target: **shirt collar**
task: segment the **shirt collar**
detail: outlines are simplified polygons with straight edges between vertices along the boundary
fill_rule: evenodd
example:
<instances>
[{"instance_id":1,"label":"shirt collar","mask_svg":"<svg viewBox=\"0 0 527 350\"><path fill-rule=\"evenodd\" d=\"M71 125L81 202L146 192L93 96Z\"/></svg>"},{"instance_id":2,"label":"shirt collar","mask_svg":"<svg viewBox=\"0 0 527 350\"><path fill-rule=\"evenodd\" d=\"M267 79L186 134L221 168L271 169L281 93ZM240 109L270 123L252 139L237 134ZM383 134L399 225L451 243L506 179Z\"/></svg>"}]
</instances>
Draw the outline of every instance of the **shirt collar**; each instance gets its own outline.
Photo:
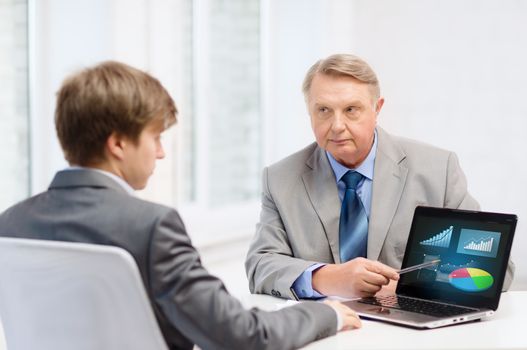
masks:
<instances>
[{"instance_id":1,"label":"shirt collar","mask_svg":"<svg viewBox=\"0 0 527 350\"><path fill-rule=\"evenodd\" d=\"M125 191L131 195L135 195L135 191L125 180L118 176L110 172L96 168L77 166L71 166L63 170L67 171L72 170L87 169L95 171L106 176L110 178L119 184Z\"/></svg>"},{"instance_id":2,"label":"shirt collar","mask_svg":"<svg viewBox=\"0 0 527 350\"><path fill-rule=\"evenodd\" d=\"M347 171L352 170L359 172L362 175L370 180L373 180L374 164L376 155L377 147L377 129L374 132L374 140L373 145L367 157L357 168L353 169L348 168L340 163L327 151L326 152L329 161L338 183L341 179Z\"/></svg>"}]
</instances>

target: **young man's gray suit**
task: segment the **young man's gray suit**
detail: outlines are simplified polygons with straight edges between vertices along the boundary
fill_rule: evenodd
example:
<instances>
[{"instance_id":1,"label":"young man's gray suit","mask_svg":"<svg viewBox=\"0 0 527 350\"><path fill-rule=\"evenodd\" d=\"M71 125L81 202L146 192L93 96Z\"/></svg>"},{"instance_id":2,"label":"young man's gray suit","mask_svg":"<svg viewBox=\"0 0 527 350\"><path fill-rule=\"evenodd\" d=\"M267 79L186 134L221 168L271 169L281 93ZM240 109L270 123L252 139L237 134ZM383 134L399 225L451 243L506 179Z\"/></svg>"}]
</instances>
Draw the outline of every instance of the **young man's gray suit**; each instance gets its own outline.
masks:
<instances>
[{"instance_id":1,"label":"young man's gray suit","mask_svg":"<svg viewBox=\"0 0 527 350\"><path fill-rule=\"evenodd\" d=\"M306 268L317 262L328 263L340 263L339 252L339 219L341 203L338 196L335 177L324 150L313 143L302 150L264 169L262 204L260 220L246 259L246 269L252 293L263 293L292 298L290 287ZM374 168L371 211L369 220L367 258L380 261L395 268L400 268L415 207L420 205L477 210L480 206L468 192L466 180L454 153L408 139L392 136L377 126L378 144ZM515 267L510 261L504 286L505 290L510 285Z\"/></svg>"},{"instance_id":2,"label":"young man's gray suit","mask_svg":"<svg viewBox=\"0 0 527 350\"><path fill-rule=\"evenodd\" d=\"M170 208L145 201L131 196L114 180L93 170L68 170L57 173L48 191L28 199L0 214L0 236L6 236L91 243L118 246L130 252L136 261L156 316L168 345L172 349L190 349L195 341L202 349L287 349L301 346L315 339L336 333L337 321L335 311L329 306L319 303L307 303L301 308L296 306L271 313L258 310L245 310L237 300L229 295L221 281L211 275L202 267L199 256L189 239L178 213ZM127 336L117 333L116 337Z\"/></svg>"}]
</instances>

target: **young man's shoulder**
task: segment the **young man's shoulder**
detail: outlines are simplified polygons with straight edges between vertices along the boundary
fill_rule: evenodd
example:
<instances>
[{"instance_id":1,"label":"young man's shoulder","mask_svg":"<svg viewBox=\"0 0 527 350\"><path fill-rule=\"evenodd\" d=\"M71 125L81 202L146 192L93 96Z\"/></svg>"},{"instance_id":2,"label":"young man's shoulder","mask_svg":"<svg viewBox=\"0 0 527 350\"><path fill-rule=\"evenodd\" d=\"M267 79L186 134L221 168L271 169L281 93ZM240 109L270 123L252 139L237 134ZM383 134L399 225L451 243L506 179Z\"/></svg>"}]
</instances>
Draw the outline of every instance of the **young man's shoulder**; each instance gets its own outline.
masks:
<instances>
[{"instance_id":1,"label":"young man's shoulder","mask_svg":"<svg viewBox=\"0 0 527 350\"><path fill-rule=\"evenodd\" d=\"M114 212L115 216L119 217L123 220L129 220L131 223L136 221L149 222L153 224L165 219L176 220L178 224L183 225L182 219L176 209L167 205L154 202L136 196L113 191L107 191L106 196L107 206L107 211ZM101 215L106 211L101 208Z\"/></svg>"}]
</instances>

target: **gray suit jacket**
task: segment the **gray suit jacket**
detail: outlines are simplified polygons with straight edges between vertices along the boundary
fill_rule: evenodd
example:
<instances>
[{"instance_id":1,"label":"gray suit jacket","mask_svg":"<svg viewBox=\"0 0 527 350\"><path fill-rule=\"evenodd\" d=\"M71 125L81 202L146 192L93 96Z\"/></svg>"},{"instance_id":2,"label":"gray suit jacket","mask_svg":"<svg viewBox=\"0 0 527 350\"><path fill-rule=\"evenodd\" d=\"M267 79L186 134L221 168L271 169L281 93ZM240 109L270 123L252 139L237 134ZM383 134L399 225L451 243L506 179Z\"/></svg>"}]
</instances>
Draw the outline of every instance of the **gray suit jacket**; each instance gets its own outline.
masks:
<instances>
[{"instance_id":1,"label":"gray suit jacket","mask_svg":"<svg viewBox=\"0 0 527 350\"><path fill-rule=\"evenodd\" d=\"M199 256L186 233L183 223L175 210L130 196L122 187L109 177L92 170L71 170L57 173L48 191L28 199L0 214L0 236L5 236L91 243L122 247L131 253L137 264L156 316L168 345L173 349L191 349L194 342L204 349L287 349L301 346L313 340L335 333L337 324L335 312L329 306L319 303L306 303L274 312L266 312L255 309L247 310L234 298L229 295L221 281L209 274L201 264Z\"/></svg>"},{"instance_id":2,"label":"gray suit jacket","mask_svg":"<svg viewBox=\"0 0 527 350\"><path fill-rule=\"evenodd\" d=\"M252 293L263 293L292 298L290 287L306 268L316 263L340 263L339 252L339 227L340 203L335 177L324 150L313 143L302 150L264 169L263 174L262 206L260 220L246 259L246 269ZM469 209L479 209L479 203L468 193L466 180L454 153L408 139L391 136L378 126L378 145L374 168L371 211L369 221L367 257L399 269L401 265L415 207L419 205ZM512 279L514 265L510 262L504 287L508 288Z\"/></svg>"}]
</instances>

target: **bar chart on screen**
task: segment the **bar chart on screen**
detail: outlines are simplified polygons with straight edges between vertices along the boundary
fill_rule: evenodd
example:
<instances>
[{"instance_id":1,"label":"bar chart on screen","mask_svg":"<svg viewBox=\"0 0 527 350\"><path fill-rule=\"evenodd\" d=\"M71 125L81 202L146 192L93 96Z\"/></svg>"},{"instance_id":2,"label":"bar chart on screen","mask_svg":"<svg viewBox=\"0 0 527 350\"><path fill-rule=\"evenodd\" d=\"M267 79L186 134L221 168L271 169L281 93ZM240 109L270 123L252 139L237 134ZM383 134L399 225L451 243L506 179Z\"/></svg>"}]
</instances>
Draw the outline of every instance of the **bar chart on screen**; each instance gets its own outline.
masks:
<instances>
[{"instance_id":1,"label":"bar chart on screen","mask_svg":"<svg viewBox=\"0 0 527 350\"><path fill-rule=\"evenodd\" d=\"M469 229L461 229L460 238L458 243L457 252L459 253L494 258L496 257L499 245L501 233L497 232Z\"/></svg>"},{"instance_id":2,"label":"bar chart on screen","mask_svg":"<svg viewBox=\"0 0 527 350\"><path fill-rule=\"evenodd\" d=\"M435 235L428 239L419 242L420 245L439 247L441 247L445 248L449 247L452 236L453 228L453 226L450 226L450 227Z\"/></svg>"}]
</instances>

